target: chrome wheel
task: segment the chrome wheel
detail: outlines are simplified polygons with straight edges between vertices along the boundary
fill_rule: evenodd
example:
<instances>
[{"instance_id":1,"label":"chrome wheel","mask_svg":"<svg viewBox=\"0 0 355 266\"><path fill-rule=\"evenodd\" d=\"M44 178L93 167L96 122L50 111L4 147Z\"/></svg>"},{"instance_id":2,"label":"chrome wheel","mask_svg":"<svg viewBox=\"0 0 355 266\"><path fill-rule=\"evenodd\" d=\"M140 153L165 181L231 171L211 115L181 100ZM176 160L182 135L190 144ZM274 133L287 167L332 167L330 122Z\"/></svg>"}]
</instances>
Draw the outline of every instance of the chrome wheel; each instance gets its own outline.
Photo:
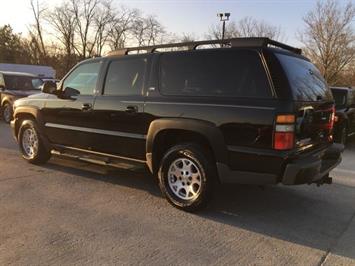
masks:
<instances>
[{"instance_id":1,"label":"chrome wheel","mask_svg":"<svg viewBox=\"0 0 355 266\"><path fill-rule=\"evenodd\" d=\"M5 122L10 122L12 117L11 106L8 104L7 103L4 107L3 113L3 117Z\"/></svg>"},{"instance_id":2,"label":"chrome wheel","mask_svg":"<svg viewBox=\"0 0 355 266\"><path fill-rule=\"evenodd\" d=\"M34 128L28 128L26 129L25 129L22 135L22 145L23 151L27 157L31 158L35 157L38 152L39 143L38 140L37 134Z\"/></svg>"},{"instance_id":3,"label":"chrome wheel","mask_svg":"<svg viewBox=\"0 0 355 266\"><path fill-rule=\"evenodd\" d=\"M185 158L179 158L172 162L169 168L168 173L168 180L169 186L172 191L174 195L181 199L186 200L190 200L196 198L200 194L201 188L201 174L199 169L193 161L189 159Z\"/></svg>"}]
</instances>

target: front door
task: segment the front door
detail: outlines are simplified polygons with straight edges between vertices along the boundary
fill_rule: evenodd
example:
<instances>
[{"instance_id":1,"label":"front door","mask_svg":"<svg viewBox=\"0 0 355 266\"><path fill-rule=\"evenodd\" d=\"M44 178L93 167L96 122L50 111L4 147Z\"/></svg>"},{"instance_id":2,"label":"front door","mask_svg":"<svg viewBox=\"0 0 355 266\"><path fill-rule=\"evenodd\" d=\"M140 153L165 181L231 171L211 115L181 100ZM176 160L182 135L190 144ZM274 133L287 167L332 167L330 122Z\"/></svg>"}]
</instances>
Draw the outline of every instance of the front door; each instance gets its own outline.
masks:
<instances>
[{"instance_id":1,"label":"front door","mask_svg":"<svg viewBox=\"0 0 355 266\"><path fill-rule=\"evenodd\" d=\"M73 96L69 99L62 99L55 96L52 98L48 99L43 110L46 134L52 143L73 147L86 149L90 148L91 142L90 133L95 126L95 122L93 119L93 108L97 84L101 65L101 61L93 61L78 65L62 82L62 91L66 88L71 88L78 91L78 95Z\"/></svg>"}]
</instances>

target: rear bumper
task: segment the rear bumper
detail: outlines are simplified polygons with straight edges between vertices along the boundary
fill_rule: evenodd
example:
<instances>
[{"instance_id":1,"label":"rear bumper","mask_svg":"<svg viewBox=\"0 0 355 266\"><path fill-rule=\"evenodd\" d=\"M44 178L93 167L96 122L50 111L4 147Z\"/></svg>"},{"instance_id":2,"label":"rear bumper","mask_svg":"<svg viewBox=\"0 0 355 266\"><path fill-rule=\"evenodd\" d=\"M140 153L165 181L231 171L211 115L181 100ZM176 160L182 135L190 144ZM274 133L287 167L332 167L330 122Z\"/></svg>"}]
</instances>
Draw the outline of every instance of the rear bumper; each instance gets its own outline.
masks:
<instances>
[{"instance_id":1,"label":"rear bumper","mask_svg":"<svg viewBox=\"0 0 355 266\"><path fill-rule=\"evenodd\" d=\"M288 160L280 174L263 173L247 171L238 171L232 170L226 165L221 163L217 163L217 169L221 183L229 183L248 184L261 185L281 183L285 185L291 185L315 183L319 180L328 175L330 171L338 165L341 161L341 153L344 149L344 146L340 144L332 144L331 146L324 150L306 155L296 159L288 159Z\"/></svg>"},{"instance_id":2,"label":"rear bumper","mask_svg":"<svg viewBox=\"0 0 355 266\"><path fill-rule=\"evenodd\" d=\"M340 164L341 160L341 153L344 149L344 145L340 144L332 144L329 148L320 153L315 154L304 158L295 160L286 165L285 170L282 177L282 184L286 185L307 184L316 182L320 180L330 172L335 167Z\"/></svg>"}]
</instances>

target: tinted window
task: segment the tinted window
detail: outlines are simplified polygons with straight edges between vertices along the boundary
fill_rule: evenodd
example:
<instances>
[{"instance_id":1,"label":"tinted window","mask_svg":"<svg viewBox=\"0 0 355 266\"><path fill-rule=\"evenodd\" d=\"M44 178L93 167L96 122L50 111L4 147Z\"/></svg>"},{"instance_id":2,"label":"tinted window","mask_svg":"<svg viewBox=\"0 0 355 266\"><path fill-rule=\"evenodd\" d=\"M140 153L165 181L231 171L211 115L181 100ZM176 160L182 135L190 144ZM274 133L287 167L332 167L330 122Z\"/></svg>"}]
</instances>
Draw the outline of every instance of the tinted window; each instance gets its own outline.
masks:
<instances>
[{"instance_id":1,"label":"tinted window","mask_svg":"<svg viewBox=\"0 0 355 266\"><path fill-rule=\"evenodd\" d=\"M333 97L337 108L338 107L342 107L346 106L347 100L347 92L346 90L332 89L332 91Z\"/></svg>"},{"instance_id":2,"label":"tinted window","mask_svg":"<svg viewBox=\"0 0 355 266\"><path fill-rule=\"evenodd\" d=\"M293 92L294 99L300 101L316 101L320 99L325 100L331 100L332 98L331 93L324 79L321 75L318 69L310 62L303 59L292 56L281 54L276 54L286 72L289 81Z\"/></svg>"},{"instance_id":3,"label":"tinted window","mask_svg":"<svg viewBox=\"0 0 355 266\"><path fill-rule=\"evenodd\" d=\"M214 96L237 97L251 97L262 98L271 97L271 94L266 75L259 56L255 51L218 50L220 51L199 51L189 52L167 53L161 56L161 75L160 89L162 94L169 95Z\"/></svg>"},{"instance_id":4,"label":"tinted window","mask_svg":"<svg viewBox=\"0 0 355 266\"><path fill-rule=\"evenodd\" d=\"M100 67L100 62L96 62L92 63L86 63L77 67L65 80L63 84L63 88L70 87L79 91L81 95L91 95L93 94L96 87L96 85L99 73Z\"/></svg>"},{"instance_id":5,"label":"tinted window","mask_svg":"<svg viewBox=\"0 0 355 266\"><path fill-rule=\"evenodd\" d=\"M106 78L104 90L104 95L137 95L141 94L143 83L145 70L146 60L145 58L127 58L114 61L110 63Z\"/></svg>"},{"instance_id":6,"label":"tinted window","mask_svg":"<svg viewBox=\"0 0 355 266\"><path fill-rule=\"evenodd\" d=\"M44 83L41 79L32 77L24 76L8 75L4 75L4 79L5 83L7 89L12 90L40 90L40 86Z\"/></svg>"}]
</instances>

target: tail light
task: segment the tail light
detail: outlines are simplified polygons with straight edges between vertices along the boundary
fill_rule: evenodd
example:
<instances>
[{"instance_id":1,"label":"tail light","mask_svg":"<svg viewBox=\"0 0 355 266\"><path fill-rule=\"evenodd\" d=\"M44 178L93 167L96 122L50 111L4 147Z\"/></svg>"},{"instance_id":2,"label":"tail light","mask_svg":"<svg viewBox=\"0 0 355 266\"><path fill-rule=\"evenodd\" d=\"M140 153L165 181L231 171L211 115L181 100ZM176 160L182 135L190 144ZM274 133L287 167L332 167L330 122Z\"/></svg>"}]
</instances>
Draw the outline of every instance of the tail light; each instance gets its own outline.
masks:
<instances>
[{"instance_id":1,"label":"tail light","mask_svg":"<svg viewBox=\"0 0 355 266\"><path fill-rule=\"evenodd\" d=\"M335 118L335 108L334 106L330 109L331 113L330 118L329 117L329 122L327 124L327 128L330 130L332 130L334 126Z\"/></svg>"},{"instance_id":2,"label":"tail light","mask_svg":"<svg viewBox=\"0 0 355 266\"><path fill-rule=\"evenodd\" d=\"M273 144L274 149L279 150L289 150L293 148L294 147L295 137L295 116L293 115L277 115L276 120L274 132L274 146Z\"/></svg>"}]
</instances>

